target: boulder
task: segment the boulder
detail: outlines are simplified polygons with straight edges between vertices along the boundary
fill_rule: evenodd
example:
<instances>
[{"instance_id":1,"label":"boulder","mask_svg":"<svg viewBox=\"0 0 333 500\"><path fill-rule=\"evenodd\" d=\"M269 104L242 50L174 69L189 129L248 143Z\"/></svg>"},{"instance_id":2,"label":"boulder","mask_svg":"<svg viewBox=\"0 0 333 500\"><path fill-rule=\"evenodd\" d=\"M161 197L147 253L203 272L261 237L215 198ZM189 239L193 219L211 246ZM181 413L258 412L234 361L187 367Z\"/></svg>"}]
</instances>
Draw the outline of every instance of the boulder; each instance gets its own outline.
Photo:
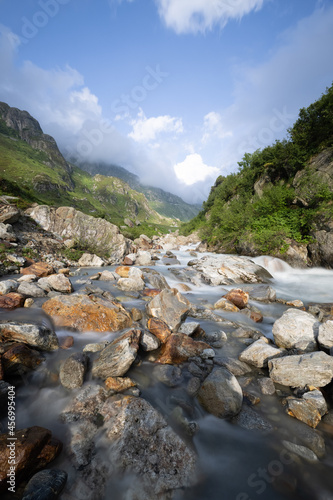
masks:
<instances>
[{"instance_id":1,"label":"boulder","mask_svg":"<svg viewBox=\"0 0 333 500\"><path fill-rule=\"evenodd\" d=\"M128 377L108 377L105 381L105 385L107 389L115 393L119 393L123 392L132 387L134 387L137 385Z\"/></svg>"},{"instance_id":2,"label":"boulder","mask_svg":"<svg viewBox=\"0 0 333 500\"><path fill-rule=\"evenodd\" d=\"M146 251L141 251L140 249L136 255L135 264L138 266L144 266L149 265L152 263L151 256L150 252Z\"/></svg>"},{"instance_id":3,"label":"boulder","mask_svg":"<svg viewBox=\"0 0 333 500\"><path fill-rule=\"evenodd\" d=\"M298 349L305 352L308 351L313 351L317 349L316 337L317 335L319 324L315 317L311 314L297 309L289 309L273 324L273 333L275 344L279 347L290 349Z\"/></svg>"},{"instance_id":4,"label":"boulder","mask_svg":"<svg viewBox=\"0 0 333 500\"><path fill-rule=\"evenodd\" d=\"M63 490L66 484L67 478L67 472L60 470L53 469L49 470L44 470L37 473L32 477L25 488L23 493L22 500L56 500L59 496Z\"/></svg>"},{"instance_id":5,"label":"boulder","mask_svg":"<svg viewBox=\"0 0 333 500\"><path fill-rule=\"evenodd\" d=\"M101 258L94 254L86 253L84 253L81 257L78 262L78 265L82 267L101 267L106 263Z\"/></svg>"},{"instance_id":6,"label":"boulder","mask_svg":"<svg viewBox=\"0 0 333 500\"><path fill-rule=\"evenodd\" d=\"M103 270L101 274L99 279L102 281L115 281L117 279L115 274L112 272L107 270Z\"/></svg>"},{"instance_id":7,"label":"boulder","mask_svg":"<svg viewBox=\"0 0 333 500\"><path fill-rule=\"evenodd\" d=\"M268 361L274 358L280 357L284 355L284 351L273 346L269 344L269 341L263 337L252 344L243 351L239 356L239 360L255 367L260 368L267 367Z\"/></svg>"},{"instance_id":8,"label":"boulder","mask_svg":"<svg viewBox=\"0 0 333 500\"><path fill-rule=\"evenodd\" d=\"M120 233L118 227L103 219L90 216L78 211L71 207L64 207L54 208L44 205L35 207L30 213L30 216L46 230L61 236L64 239L75 239L88 248L93 249L102 255L109 259L110 263L120 262L127 253L132 243Z\"/></svg>"},{"instance_id":9,"label":"boulder","mask_svg":"<svg viewBox=\"0 0 333 500\"><path fill-rule=\"evenodd\" d=\"M269 272L246 257L223 255L209 255L189 262L188 264L195 268L201 275L204 280L213 286L226 285L237 283L263 283L273 278L272 277Z\"/></svg>"},{"instance_id":10,"label":"boulder","mask_svg":"<svg viewBox=\"0 0 333 500\"><path fill-rule=\"evenodd\" d=\"M26 297L40 298L45 296L46 294L45 290L35 283L21 282L17 290L17 292L21 294Z\"/></svg>"},{"instance_id":11,"label":"boulder","mask_svg":"<svg viewBox=\"0 0 333 500\"><path fill-rule=\"evenodd\" d=\"M130 267L122 265L123 266L119 266L115 269L115 273L121 277L124 278L128 278L129 276Z\"/></svg>"},{"instance_id":12,"label":"boulder","mask_svg":"<svg viewBox=\"0 0 333 500\"><path fill-rule=\"evenodd\" d=\"M314 390L304 394L301 398L290 396L286 398L286 410L288 414L294 417L310 426L314 428L318 425L321 419L328 411L327 405L325 400L320 390Z\"/></svg>"},{"instance_id":13,"label":"boulder","mask_svg":"<svg viewBox=\"0 0 333 500\"><path fill-rule=\"evenodd\" d=\"M190 310L190 302L183 296L180 293L177 289L164 289L160 294L155 297L147 304L146 309L148 316L161 319L168 325L171 330L177 330L182 322L186 317Z\"/></svg>"},{"instance_id":14,"label":"boulder","mask_svg":"<svg viewBox=\"0 0 333 500\"><path fill-rule=\"evenodd\" d=\"M196 322L186 322L182 324L178 330L179 333L182 333L186 335L191 336L200 328L200 323Z\"/></svg>"},{"instance_id":15,"label":"boulder","mask_svg":"<svg viewBox=\"0 0 333 500\"><path fill-rule=\"evenodd\" d=\"M196 341L185 334L178 333L176 334L171 334L167 340L162 346L156 358L156 362L162 364L180 364L195 356L202 356L206 359L205 351L208 351L207 356L210 357L216 356L214 352L209 345L204 342Z\"/></svg>"},{"instance_id":16,"label":"boulder","mask_svg":"<svg viewBox=\"0 0 333 500\"><path fill-rule=\"evenodd\" d=\"M125 375L134 361L136 357L139 346L141 331L137 329L131 329L122 334L122 335L106 346L100 353L97 359L94 360L92 370L92 375L99 378L106 379L109 377L119 377Z\"/></svg>"},{"instance_id":17,"label":"boulder","mask_svg":"<svg viewBox=\"0 0 333 500\"><path fill-rule=\"evenodd\" d=\"M241 376L246 374L252 371L253 369L251 366L246 363L243 362L238 360L231 356L224 356L222 357L215 357L214 360L214 364L220 366L227 368L233 375L237 376Z\"/></svg>"},{"instance_id":18,"label":"boulder","mask_svg":"<svg viewBox=\"0 0 333 500\"><path fill-rule=\"evenodd\" d=\"M2 341L9 341L22 342L30 346L43 351L50 351L57 350L59 346L58 338L54 331L48 327L41 324L16 323L12 322L7 322L5 323L0 323L0 336Z\"/></svg>"},{"instance_id":19,"label":"boulder","mask_svg":"<svg viewBox=\"0 0 333 500\"><path fill-rule=\"evenodd\" d=\"M0 239L3 240L11 242L16 242L17 240L16 236L11 225L9 224L0 223Z\"/></svg>"},{"instance_id":20,"label":"boulder","mask_svg":"<svg viewBox=\"0 0 333 500\"><path fill-rule=\"evenodd\" d=\"M329 320L319 326L318 342L321 347L327 349L331 349L333 346L333 321Z\"/></svg>"},{"instance_id":21,"label":"boulder","mask_svg":"<svg viewBox=\"0 0 333 500\"><path fill-rule=\"evenodd\" d=\"M214 305L214 309L219 309L224 310L228 312L239 312L240 309L233 303L226 298L224 297L223 297L217 301Z\"/></svg>"},{"instance_id":22,"label":"boulder","mask_svg":"<svg viewBox=\"0 0 333 500\"><path fill-rule=\"evenodd\" d=\"M130 278L120 278L117 283L117 287L122 290L125 291L141 291L144 289L145 285L144 281L140 278L134 278L128 277Z\"/></svg>"},{"instance_id":23,"label":"boulder","mask_svg":"<svg viewBox=\"0 0 333 500\"><path fill-rule=\"evenodd\" d=\"M49 264L45 262L37 262L28 267L21 269L20 272L23 275L34 275L40 278L48 276L54 273L54 271L53 267Z\"/></svg>"},{"instance_id":24,"label":"boulder","mask_svg":"<svg viewBox=\"0 0 333 500\"><path fill-rule=\"evenodd\" d=\"M48 283L53 290L62 293L68 293L66 294L72 293L73 289L70 279L63 274L53 274L47 278Z\"/></svg>"},{"instance_id":25,"label":"boulder","mask_svg":"<svg viewBox=\"0 0 333 500\"><path fill-rule=\"evenodd\" d=\"M172 332L168 325L163 321L159 319L154 318L150 318L148 321L147 325L148 329L154 336L158 338L161 343L165 343L170 336Z\"/></svg>"},{"instance_id":26,"label":"boulder","mask_svg":"<svg viewBox=\"0 0 333 500\"><path fill-rule=\"evenodd\" d=\"M29 348L26 344L22 343L16 343L11 344L13 345L2 355L3 366L6 377L17 376L23 377L24 374L36 369L43 362L45 358L41 353L36 350Z\"/></svg>"},{"instance_id":27,"label":"boulder","mask_svg":"<svg viewBox=\"0 0 333 500\"><path fill-rule=\"evenodd\" d=\"M236 289L232 289L223 297L232 303L239 309L243 309L247 306L249 298L249 294L238 288Z\"/></svg>"},{"instance_id":28,"label":"boulder","mask_svg":"<svg viewBox=\"0 0 333 500\"><path fill-rule=\"evenodd\" d=\"M128 312L118 303L101 298L93 295L74 294L69 296L60 296L52 298L43 304L42 309L54 319L56 325L64 327L71 327L83 331L117 331L131 326L132 320Z\"/></svg>"},{"instance_id":29,"label":"boulder","mask_svg":"<svg viewBox=\"0 0 333 500\"><path fill-rule=\"evenodd\" d=\"M167 282L164 276L160 275L157 271L144 269L144 277L147 282L155 289L161 290L166 289L170 289L170 287Z\"/></svg>"},{"instance_id":30,"label":"boulder","mask_svg":"<svg viewBox=\"0 0 333 500\"><path fill-rule=\"evenodd\" d=\"M0 296L0 308L9 310L13 310L24 306L25 300L25 296L19 293L12 292L5 295Z\"/></svg>"},{"instance_id":31,"label":"boulder","mask_svg":"<svg viewBox=\"0 0 333 500\"><path fill-rule=\"evenodd\" d=\"M268 377L263 377L258 379L258 383L260 390L263 395L274 395L276 391L275 388L273 381Z\"/></svg>"},{"instance_id":32,"label":"boulder","mask_svg":"<svg viewBox=\"0 0 333 500\"><path fill-rule=\"evenodd\" d=\"M0 295L5 295L11 292L16 292L17 288L18 288L19 284L17 281L13 280L5 280L0 282Z\"/></svg>"},{"instance_id":33,"label":"boulder","mask_svg":"<svg viewBox=\"0 0 333 500\"><path fill-rule=\"evenodd\" d=\"M151 333L147 331L144 331L141 336L140 345L144 351L148 352L153 351L159 348L160 344L159 340L156 336Z\"/></svg>"},{"instance_id":34,"label":"boulder","mask_svg":"<svg viewBox=\"0 0 333 500\"><path fill-rule=\"evenodd\" d=\"M88 359L87 355L84 353L77 352L68 357L65 361L61 366L59 376L62 386L68 389L73 389L81 387L83 384L85 375L87 371Z\"/></svg>"},{"instance_id":35,"label":"boulder","mask_svg":"<svg viewBox=\"0 0 333 500\"><path fill-rule=\"evenodd\" d=\"M245 285L240 288L249 294L249 296L252 300L266 302L274 302L276 299L276 292L271 286L267 285Z\"/></svg>"},{"instance_id":36,"label":"boulder","mask_svg":"<svg viewBox=\"0 0 333 500\"><path fill-rule=\"evenodd\" d=\"M0 207L0 223L8 224L12 224L18 221L18 220L20 216L20 210L14 205L1 204Z\"/></svg>"},{"instance_id":37,"label":"boulder","mask_svg":"<svg viewBox=\"0 0 333 500\"><path fill-rule=\"evenodd\" d=\"M299 355L293 355L271 360L268 363L271 378L274 382L285 386L296 387L314 386L315 387L323 387L330 383L333 377L333 358L321 351Z\"/></svg>"},{"instance_id":38,"label":"boulder","mask_svg":"<svg viewBox=\"0 0 333 500\"><path fill-rule=\"evenodd\" d=\"M226 368L218 367L213 370L204 381L201 386L197 396L199 402L206 411L218 417L223 418L233 417L240 412L242 405L243 397L242 390L235 376L230 373Z\"/></svg>"}]
</instances>

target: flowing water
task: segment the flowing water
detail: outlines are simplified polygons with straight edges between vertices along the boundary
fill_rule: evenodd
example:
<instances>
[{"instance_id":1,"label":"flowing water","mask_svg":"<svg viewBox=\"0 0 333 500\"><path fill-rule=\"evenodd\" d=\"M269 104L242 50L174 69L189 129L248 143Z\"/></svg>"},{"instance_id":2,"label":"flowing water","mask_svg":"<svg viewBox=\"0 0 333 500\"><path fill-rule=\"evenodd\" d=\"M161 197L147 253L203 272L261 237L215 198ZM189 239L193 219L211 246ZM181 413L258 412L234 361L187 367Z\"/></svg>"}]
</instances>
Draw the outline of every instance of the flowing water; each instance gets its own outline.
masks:
<instances>
[{"instance_id":1,"label":"flowing water","mask_svg":"<svg viewBox=\"0 0 333 500\"><path fill-rule=\"evenodd\" d=\"M286 499L333 500L333 425L319 426L317 432L287 416L281 403L275 396L260 396L261 400L254 408L260 419L259 429L247 430L235 421L231 422L208 415L195 400L189 397L185 389L187 381L185 374L182 384L172 389L156 381L152 375L152 363L143 362L140 366L131 369L130 376L138 382L142 396L161 412L172 427L198 453L198 485L176 495L177 500L249 500L266 499L279 500ZM21 384L17 389L16 429L37 425L48 428L67 446L69 438L68 428L59 419L59 415L78 391L69 392L60 385L57 378L60 362L75 351L81 351L85 344L112 340L116 334L86 333L69 333L74 336L74 348L45 354L46 360L35 372L23 377ZM333 271L322 269L298 270L270 257L261 257L252 260L267 268L273 277L271 285L277 292L277 297L290 300L299 299L305 303L333 303ZM270 338L273 323L287 307L281 304L265 304L252 301L261 311L264 316L263 324L255 324L241 314L219 313L227 319L254 326ZM89 277L96 273L97 269L85 269L78 272L72 280L76 291L88 285L108 289L123 300L126 307L143 309L146 304L143 300L125 296L109 282L89 281ZM198 305L211 304L220 298L224 290L234 287L212 287L208 285L195 286L191 284L191 291L185 294L191 302ZM325 439L326 452L317 460L310 462L287 453L283 441L300 445L322 447L321 436ZM180 264L168 267L160 261L153 268L164 275L171 287L182 281L174 273L185 266L190 259L188 247L175 252ZM111 476L104 499L125 499L128 485L135 483L135 478L130 475L123 477ZM241 340L230 337L228 341L215 351L217 356L236 355L245 347ZM201 321L188 317L187 321L199 321L202 328L208 333L221 330L229 333L232 329L209 320ZM75 480L75 471L63 454L49 467L65 469L69 475L69 483ZM107 444L101 436L96 446L96 452L102 460L107 460ZM36 308L22 313L37 322L45 320ZM256 394L257 388L250 380L246 390ZM182 418L187 424L187 428L177 417L180 403L182 408ZM68 335L69 331L57 330L60 340ZM186 431L189 427L196 430L193 437ZM325 395L331 400L331 391L329 387ZM96 380L91 379L86 382L97 384ZM3 418L4 431L6 426Z\"/></svg>"}]
</instances>

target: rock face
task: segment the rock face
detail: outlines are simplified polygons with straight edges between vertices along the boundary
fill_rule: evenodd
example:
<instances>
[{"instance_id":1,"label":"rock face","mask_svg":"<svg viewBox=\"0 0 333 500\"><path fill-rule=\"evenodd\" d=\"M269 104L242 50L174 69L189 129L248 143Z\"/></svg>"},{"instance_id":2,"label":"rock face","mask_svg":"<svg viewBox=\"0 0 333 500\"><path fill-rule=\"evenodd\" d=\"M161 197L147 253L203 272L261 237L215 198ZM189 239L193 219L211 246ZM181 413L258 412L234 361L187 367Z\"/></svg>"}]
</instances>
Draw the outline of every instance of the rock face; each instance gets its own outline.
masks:
<instances>
[{"instance_id":1,"label":"rock face","mask_svg":"<svg viewBox=\"0 0 333 500\"><path fill-rule=\"evenodd\" d=\"M204 280L213 286L226 285L237 283L260 283L267 282L272 276L262 267L254 263L249 259L245 257L232 256L226 255L212 255L202 257L201 259L190 261L189 265L193 266L196 270L200 272Z\"/></svg>"},{"instance_id":2,"label":"rock face","mask_svg":"<svg viewBox=\"0 0 333 500\"><path fill-rule=\"evenodd\" d=\"M95 250L109 258L110 263L120 262L129 251L131 242L121 234L116 226L102 219L86 215L81 212L69 207L52 208L47 206L37 206L29 214L32 218L42 226L42 228L58 235L65 239L73 238L88 247Z\"/></svg>"},{"instance_id":3,"label":"rock face","mask_svg":"<svg viewBox=\"0 0 333 500\"><path fill-rule=\"evenodd\" d=\"M93 363L92 373L94 377L98 377L105 380L109 377L119 377L125 374L129 369L136 357L139 346L141 331L133 329L126 332L105 347L100 353L98 358Z\"/></svg>"},{"instance_id":4,"label":"rock face","mask_svg":"<svg viewBox=\"0 0 333 500\"><path fill-rule=\"evenodd\" d=\"M330 383L333 377L333 358L322 352L315 352L302 355L287 356L282 358L272 360L267 363L270 371L270 376L273 382L286 386L295 387L303 387L307 386L323 387Z\"/></svg>"},{"instance_id":5,"label":"rock face","mask_svg":"<svg viewBox=\"0 0 333 500\"><path fill-rule=\"evenodd\" d=\"M239 357L240 361L247 363L258 368L267 367L268 361L274 358L280 357L285 353L281 349L277 349L277 348L269 344L267 340L264 338L258 340L252 344L241 353Z\"/></svg>"},{"instance_id":6,"label":"rock face","mask_svg":"<svg viewBox=\"0 0 333 500\"><path fill-rule=\"evenodd\" d=\"M9 322L7 323L0 323L0 337L2 341L8 340L25 343L32 347L35 347L44 351L52 351L58 349L59 346L58 339L54 331L42 325L30 324L21 324Z\"/></svg>"},{"instance_id":7,"label":"rock face","mask_svg":"<svg viewBox=\"0 0 333 500\"><path fill-rule=\"evenodd\" d=\"M318 330L319 324L312 314L302 311L293 309L289 309L277 320L276 320L273 326L273 332L274 340L277 346L290 349L295 348L304 351L311 351L316 350L317 346L316 339L316 335Z\"/></svg>"},{"instance_id":8,"label":"rock face","mask_svg":"<svg viewBox=\"0 0 333 500\"><path fill-rule=\"evenodd\" d=\"M163 320L168 325L171 330L177 330L181 323L186 317L190 310L190 302L183 296L180 293L177 289L164 289L161 293L152 299L147 305L146 309L149 316Z\"/></svg>"},{"instance_id":9,"label":"rock face","mask_svg":"<svg viewBox=\"0 0 333 500\"><path fill-rule=\"evenodd\" d=\"M210 373L201 386L197 396L200 404L205 410L214 415L221 418L231 417L237 415L241 410L243 398L242 390L235 376L230 373L227 369L222 367L220 368L216 368Z\"/></svg>"},{"instance_id":10,"label":"rock face","mask_svg":"<svg viewBox=\"0 0 333 500\"><path fill-rule=\"evenodd\" d=\"M145 498L152 500L168 492L194 484L196 460L194 452L190 450L174 431L168 426L162 416L144 399L126 396L118 400L108 399L101 410L107 431L107 443L110 450L110 458L119 471L133 472L136 476L136 489L143 489L146 493Z\"/></svg>"},{"instance_id":11,"label":"rock face","mask_svg":"<svg viewBox=\"0 0 333 500\"><path fill-rule=\"evenodd\" d=\"M99 297L91 295L74 294L70 296L61 296L52 298L43 304L43 310L53 318L56 325L75 328L81 331L115 331L129 327L132 323L131 317L121 305Z\"/></svg>"}]
</instances>

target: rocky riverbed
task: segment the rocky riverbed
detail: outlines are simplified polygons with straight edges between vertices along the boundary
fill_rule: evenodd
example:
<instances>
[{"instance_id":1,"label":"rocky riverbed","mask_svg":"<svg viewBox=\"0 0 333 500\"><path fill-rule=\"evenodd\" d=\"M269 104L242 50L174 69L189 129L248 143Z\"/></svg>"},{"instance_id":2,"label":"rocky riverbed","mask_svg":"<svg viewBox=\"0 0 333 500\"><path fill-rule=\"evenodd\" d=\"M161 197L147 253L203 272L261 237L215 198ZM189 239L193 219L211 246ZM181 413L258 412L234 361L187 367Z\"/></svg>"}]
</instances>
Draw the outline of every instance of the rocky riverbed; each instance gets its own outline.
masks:
<instances>
[{"instance_id":1,"label":"rocky riverbed","mask_svg":"<svg viewBox=\"0 0 333 500\"><path fill-rule=\"evenodd\" d=\"M247 500L259 498L328 500L332 498L333 432L332 393L333 363L333 304L328 300L304 300L304 290L291 296L282 292L280 284L266 268L245 257L197 253L188 240L170 235L153 241L143 235L122 257L118 264L95 267L108 262L96 262L94 255L87 255L80 267L73 267L55 251L46 253L43 261L17 259L9 275L0 280L0 395L1 399L0 486L2 498L26 499L127 499L146 500L214 499ZM15 452L15 493L9 491L10 458ZM9 419L9 396L15 392L15 419Z\"/></svg>"}]
</instances>

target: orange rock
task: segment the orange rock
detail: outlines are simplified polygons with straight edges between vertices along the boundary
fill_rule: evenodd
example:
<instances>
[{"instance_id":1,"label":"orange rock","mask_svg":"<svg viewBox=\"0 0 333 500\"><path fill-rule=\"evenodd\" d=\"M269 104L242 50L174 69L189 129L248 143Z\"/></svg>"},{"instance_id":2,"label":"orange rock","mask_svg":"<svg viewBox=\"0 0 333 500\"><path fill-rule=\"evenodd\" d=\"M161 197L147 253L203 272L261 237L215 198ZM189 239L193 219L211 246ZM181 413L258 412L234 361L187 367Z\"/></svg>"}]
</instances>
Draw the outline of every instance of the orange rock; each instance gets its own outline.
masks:
<instances>
[{"instance_id":1,"label":"orange rock","mask_svg":"<svg viewBox=\"0 0 333 500\"><path fill-rule=\"evenodd\" d=\"M58 272L60 274L69 275L70 273L70 269L68 268L61 268L63 269L59 269Z\"/></svg>"},{"instance_id":2,"label":"orange rock","mask_svg":"<svg viewBox=\"0 0 333 500\"><path fill-rule=\"evenodd\" d=\"M62 349L67 349L71 348L74 344L74 340L73 336L68 336L64 338L63 338L61 342L59 347Z\"/></svg>"},{"instance_id":3,"label":"orange rock","mask_svg":"<svg viewBox=\"0 0 333 500\"><path fill-rule=\"evenodd\" d=\"M130 388L130 387L134 387L137 385L128 377L109 377L105 380L105 384L106 388L115 392L122 392Z\"/></svg>"},{"instance_id":4,"label":"orange rock","mask_svg":"<svg viewBox=\"0 0 333 500\"><path fill-rule=\"evenodd\" d=\"M171 334L171 330L165 322L159 319L153 318L149 318L147 326L149 331L158 338L161 342L161 343L165 343L170 336Z\"/></svg>"},{"instance_id":5,"label":"orange rock","mask_svg":"<svg viewBox=\"0 0 333 500\"><path fill-rule=\"evenodd\" d=\"M22 294L13 292L11 292L5 295L1 296L0 297L0 308L8 309L9 310L13 310L17 308L22 307L24 306L25 298Z\"/></svg>"},{"instance_id":6,"label":"orange rock","mask_svg":"<svg viewBox=\"0 0 333 500\"><path fill-rule=\"evenodd\" d=\"M223 297L225 298L231 302L240 309L244 309L248 303L249 297L249 293L245 292L240 289L232 289Z\"/></svg>"},{"instance_id":7,"label":"orange rock","mask_svg":"<svg viewBox=\"0 0 333 500\"><path fill-rule=\"evenodd\" d=\"M253 311L251 311L250 317L254 322L258 323L263 321L263 317L261 313Z\"/></svg>"},{"instance_id":8,"label":"orange rock","mask_svg":"<svg viewBox=\"0 0 333 500\"><path fill-rule=\"evenodd\" d=\"M67 327L71 327L81 331L97 331L101 332L108 331L117 331L131 326L132 320L128 312L118 303L91 295L74 295L67 296L60 296L52 298L43 304L42 309L53 318L57 326Z\"/></svg>"},{"instance_id":9,"label":"orange rock","mask_svg":"<svg viewBox=\"0 0 333 500\"><path fill-rule=\"evenodd\" d=\"M142 295L145 296L154 297L158 295L162 291L159 289L151 289L147 288L142 291Z\"/></svg>"},{"instance_id":10,"label":"orange rock","mask_svg":"<svg viewBox=\"0 0 333 500\"><path fill-rule=\"evenodd\" d=\"M192 290L189 286L183 283L180 283L176 285L176 288L180 290L182 292L187 292Z\"/></svg>"},{"instance_id":11,"label":"orange rock","mask_svg":"<svg viewBox=\"0 0 333 500\"><path fill-rule=\"evenodd\" d=\"M129 276L130 267L128 266L118 266L115 271L118 275L124 278L128 278Z\"/></svg>"},{"instance_id":12,"label":"orange rock","mask_svg":"<svg viewBox=\"0 0 333 500\"><path fill-rule=\"evenodd\" d=\"M38 262L28 267L20 269L21 274L26 275L31 274L35 274L38 278L46 277L54 273L54 269L53 268L50 264L43 262Z\"/></svg>"},{"instance_id":13,"label":"orange rock","mask_svg":"<svg viewBox=\"0 0 333 500\"><path fill-rule=\"evenodd\" d=\"M39 352L30 348L24 343L15 343L2 355L4 370L6 375L17 374L21 374L31 370L35 369L40 365L44 358Z\"/></svg>"},{"instance_id":14,"label":"orange rock","mask_svg":"<svg viewBox=\"0 0 333 500\"><path fill-rule=\"evenodd\" d=\"M134 263L134 261L130 258L127 256L126 255L123 261L123 265L126 266L132 266Z\"/></svg>"},{"instance_id":15,"label":"orange rock","mask_svg":"<svg viewBox=\"0 0 333 500\"><path fill-rule=\"evenodd\" d=\"M212 349L209 345L203 342L194 340L185 334L178 333L176 334L171 334L167 341L161 348L158 357L156 358L156 362L162 364L179 364L184 362L188 360L188 358L200 355L205 349Z\"/></svg>"}]
</instances>

